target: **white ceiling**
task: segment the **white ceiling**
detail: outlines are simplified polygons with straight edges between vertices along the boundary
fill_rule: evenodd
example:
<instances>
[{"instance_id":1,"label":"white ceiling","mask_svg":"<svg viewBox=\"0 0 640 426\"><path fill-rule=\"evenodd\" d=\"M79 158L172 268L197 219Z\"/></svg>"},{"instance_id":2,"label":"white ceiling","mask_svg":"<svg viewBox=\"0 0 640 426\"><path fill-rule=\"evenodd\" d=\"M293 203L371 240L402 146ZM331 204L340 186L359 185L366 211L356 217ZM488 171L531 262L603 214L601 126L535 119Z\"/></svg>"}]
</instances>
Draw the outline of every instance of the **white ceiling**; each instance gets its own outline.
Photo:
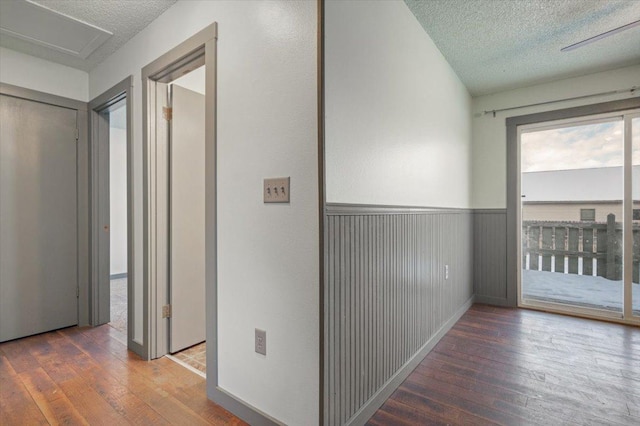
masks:
<instances>
[{"instance_id":1,"label":"white ceiling","mask_svg":"<svg viewBox=\"0 0 640 426\"><path fill-rule=\"evenodd\" d=\"M5 34L0 34L0 46L82 70L89 71L109 56L176 2L178 0L33 0L32 2L98 27L113 33L111 37L85 59L73 55L67 54ZM2 5L12 1L26 1L24 0L0 0L0 13L2 13Z\"/></svg>"},{"instance_id":2,"label":"white ceiling","mask_svg":"<svg viewBox=\"0 0 640 426\"><path fill-rule=\"evenodd\" d=\"M404 0L408 6L473 96L482 95L559 79L613 69L640 63L640 27L636 27L569 52L560 52L561 48L640 19L640 0Z\"/></svg>"}]
</instances>

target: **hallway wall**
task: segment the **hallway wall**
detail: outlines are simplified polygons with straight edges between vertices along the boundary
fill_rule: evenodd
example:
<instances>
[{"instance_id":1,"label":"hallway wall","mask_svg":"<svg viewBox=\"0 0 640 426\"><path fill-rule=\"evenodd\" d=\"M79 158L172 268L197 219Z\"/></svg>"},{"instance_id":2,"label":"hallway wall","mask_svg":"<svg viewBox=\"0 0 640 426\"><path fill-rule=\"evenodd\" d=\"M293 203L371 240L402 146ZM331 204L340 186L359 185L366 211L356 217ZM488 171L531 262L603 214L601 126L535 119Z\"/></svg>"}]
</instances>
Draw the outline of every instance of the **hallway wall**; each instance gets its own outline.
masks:
<instances>
[{"instance_id":1,"label":"hallway wall","mask_svg":"<svg viewBox=\"0 0 640 426\"><path fill-rule=\"evenodd\" d=\"M463 84L404 2L327 1L325 22L326 114L326 202L389 205L449 207L470 207L471 117L471 98Z\"/></svg>"},{"instance_id":2,"label":"hallway wall","mask_svg":"<svg viewBox=\"0 0 640 426\"><path fill-rule=\"evenodd\" d=\"M207 327L218 327L218 354L219 384L222 389L276 419L287 424L307 424L318 419L319 359L319 282L319 232L317 128L317 6L315 2L261 1L185 1L175 4L89 74L90 93L93 98L129 75L134 75L133 110L135 251L142 254L142 121L142 95L140 76L143 67L178 44L215 21L219 23L218 59L218 290L219 323ZM291 176L291 204L265 205L262 199L263 177ZM267 330L267 357L254 352L254 328ZM136 281L142 282L142 256L136 256ZM216 298L208 293L207 304L212 307Z\"/></svg>"},{"instance_id":3,"label":"hallway wall","mask_svg":"<svg viewBox=\"0 0 640 426\"><path fill-rule=\"evenodd\" d=\"M327 1L325 21L326 110L325 136L327 216L325 222L326 259L325 318L325 424L363 424L395 389L470 304L473 299L473 216L470 210L471 98L465 87L405 4L400 2Z\"/></svg>"},{"instance_id":4,"label":"hallway wall","mask_svg":"<svg viewBox=\"0 0 640 426\"><path fill-rule=\"evenodd\" d=\"M110 206L110 275L119 275L127 273L127 187L126 129L110 126L109 150L110 154L109 164ZM121 108L111 113L111 119L114 120L114 114L126 114L126 108ZM122 118L118 123L127 119Z\"/></svg>"}]
</instances>

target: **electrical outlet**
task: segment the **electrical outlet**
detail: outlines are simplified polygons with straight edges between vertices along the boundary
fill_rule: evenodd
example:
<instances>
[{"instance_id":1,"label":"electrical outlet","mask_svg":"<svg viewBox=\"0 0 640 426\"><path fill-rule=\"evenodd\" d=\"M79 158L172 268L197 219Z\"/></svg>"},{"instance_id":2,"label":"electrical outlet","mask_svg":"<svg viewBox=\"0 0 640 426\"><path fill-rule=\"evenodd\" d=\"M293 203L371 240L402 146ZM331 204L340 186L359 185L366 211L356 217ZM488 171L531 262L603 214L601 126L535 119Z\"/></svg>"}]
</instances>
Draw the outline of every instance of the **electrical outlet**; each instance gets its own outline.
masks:
<instances>
[{"instance_id":1,"label":"electrical outlet","mask_svg":"<svg viewBox=\"0 0 640 426\"><path fill-rule=\"evenodd\" d=\"M445 265L445 279L448 280L449 278L449 265Z\"/></svg>"},{"instance_id":2,"label":"electrical outlet","mask_svg":"<svg viewBox=\"0 0 640 426\"><path fill-rule=\"evenodd\" d=\"M265 178L264 181L263 195L264 203L290 203L290 177L285 177L283 178Z\"/></svg>"},{"instance_id":3,"label":"electrical outlet","mask_svg":"<svg viewBox=\"0 0 640 426\"><path fill-rule=\"evenodd\" d=\"M255 329L255 352L266 356L266 331L263 330Z\"/></svg>"}]
</instances>

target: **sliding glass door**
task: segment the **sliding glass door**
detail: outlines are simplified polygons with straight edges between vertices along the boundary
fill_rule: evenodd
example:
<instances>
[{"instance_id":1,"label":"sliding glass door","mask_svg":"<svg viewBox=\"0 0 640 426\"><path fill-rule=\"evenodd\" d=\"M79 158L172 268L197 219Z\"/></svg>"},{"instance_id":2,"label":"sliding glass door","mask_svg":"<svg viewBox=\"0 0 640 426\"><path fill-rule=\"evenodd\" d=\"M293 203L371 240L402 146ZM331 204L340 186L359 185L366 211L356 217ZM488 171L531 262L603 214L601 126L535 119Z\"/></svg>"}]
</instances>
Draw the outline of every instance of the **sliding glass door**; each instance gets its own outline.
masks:
<instances>
[{"instance_id":1,"label":"sliding glass door","mask_svg":"<svg viewBox=\"0 0 640 426\"><path fill-rule=\"evenodd\" d=\"M629 207L633 230L628 237L630 241L629 245L633 248L631 253L628 262L632 264L631 278L629 279L631 282L627 289L627 297L632 299L631 306L627 307L632 311L626 313L627 318L630 315L640 318L640 114L630 115L626 119L631 122L631 129L627 131L631 134L630 152L631 172L631 184L630 197L632 201Z\"/></svg>"},{"instance_id":2,"label":"sliding glass door","mask_svg":"<svg viewBox=\"0 0 640 426\"><path fill-rule=\"evenodd\" d=\"M519 127L520 160L520 258L519 303L523 306L541 307L591 315L618 318L630 318L634 315L640 315L640 296L638 292L638 267L640 255L640 168L640 147L637 115L615 114L528 125Z\"/></svg>"}]
</instances>

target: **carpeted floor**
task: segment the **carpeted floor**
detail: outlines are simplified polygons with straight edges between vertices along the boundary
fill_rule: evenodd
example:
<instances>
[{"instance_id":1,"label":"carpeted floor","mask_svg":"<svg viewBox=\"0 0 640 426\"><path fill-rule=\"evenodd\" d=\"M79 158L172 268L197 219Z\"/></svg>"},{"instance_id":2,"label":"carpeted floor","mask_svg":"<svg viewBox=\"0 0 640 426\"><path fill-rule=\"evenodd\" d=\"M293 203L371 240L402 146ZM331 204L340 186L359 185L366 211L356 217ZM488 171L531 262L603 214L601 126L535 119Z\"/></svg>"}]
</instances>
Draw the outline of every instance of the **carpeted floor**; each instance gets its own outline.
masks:
<instances>
[{"instance_id":1,"label":"carpeted floor","mask_svg":"<svg viewBox=\"0 0 640 426\"><path fill-rule=\"evenodd\" d=\"M111 321L109 325L122 333L127 334L127 277L123 278L110 280L111 294L110 300L111 306L111 316L110 314Z\"/></svg>"}]
</instances>

